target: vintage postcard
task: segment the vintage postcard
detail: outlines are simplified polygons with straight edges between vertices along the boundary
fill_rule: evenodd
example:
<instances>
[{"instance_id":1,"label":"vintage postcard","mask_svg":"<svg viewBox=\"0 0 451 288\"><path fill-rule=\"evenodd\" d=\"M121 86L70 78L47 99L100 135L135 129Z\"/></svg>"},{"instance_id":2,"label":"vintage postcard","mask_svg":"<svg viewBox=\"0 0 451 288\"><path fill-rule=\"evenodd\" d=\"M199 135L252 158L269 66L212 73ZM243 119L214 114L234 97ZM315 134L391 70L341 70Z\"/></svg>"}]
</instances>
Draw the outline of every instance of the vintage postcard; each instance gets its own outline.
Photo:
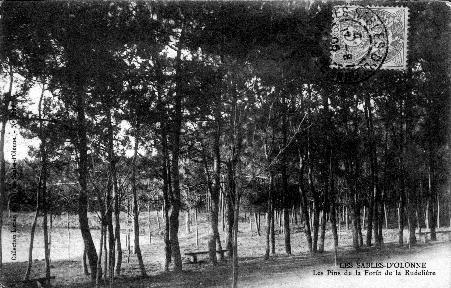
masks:
<instances>
[{"instance_id":1,"label":"vintage postcard","mask_svg":"<svg viewBox=\"0 0 451 288\"><path fill-rule=\"evenodd\" d=\"M451 242L450 49L451 5L443 1L60 1L0 1L0 288L45 287L313 287L439 287L451 287Z\"/></svg>"}]
</instances>

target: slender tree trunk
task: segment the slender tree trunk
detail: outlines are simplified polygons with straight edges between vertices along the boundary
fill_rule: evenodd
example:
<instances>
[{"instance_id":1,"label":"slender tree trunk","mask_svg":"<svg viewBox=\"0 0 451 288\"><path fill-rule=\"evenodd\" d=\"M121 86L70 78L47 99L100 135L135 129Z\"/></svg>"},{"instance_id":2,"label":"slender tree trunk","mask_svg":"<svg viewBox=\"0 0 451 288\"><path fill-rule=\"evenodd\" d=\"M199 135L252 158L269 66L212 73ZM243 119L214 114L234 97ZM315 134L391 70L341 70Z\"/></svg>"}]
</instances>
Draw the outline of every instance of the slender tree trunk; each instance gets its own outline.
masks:
<instances>
[{"instance_id":1,"label":"slender tree trunk","mask_svg":"<svg viewBox=\"0 0 451 288\"><path fill-rule=\"evenodd\" d=\"M139 134L139 124L136 120L135 131L134 154L133 158L132 169L132 178L131 176L133 199L133 211L134 233L134 253L137 255L138 261L142 276L146 276L146 273L144 265L141 251L140 247L139 234L139 215L138 211L139 207L138 207L137 184L137 163L139 139L140 135Z\"/></svg>"},{"instance_id":2,"label":"slender tree trunk","mask_svg":"<svg viewBox=\"0 0 451 288\"><path fill-rule=\"evenodd\" d=\"M317 252L318 245L319 219L319 202L318 195L316 195L316 192L313 181L313 174L312 170L311 163L312 162L309 155L311 151L308 151L308 159L309 157L308 166L308 182L311 192L312 197L313 195L313 207L312 211L313 215L313 237L312 248L312 252L315 253Z\"/></svg>"},{"instance_id":3,"label":"slender tree trunk","mask_svg":"<svg viewBox=\"0 0 451 288\"><path fill-rule=\"evenodd\" d=\"M412 202L413 202L413 199L411 199L411 194L409 198L407 201L408 201L407 206L407 212L408 216L407 216L409 232L409 245L413 245L416 244L416 237L415 235L416 225L413 212L414 210Z\"/></svg>"},{"instance_id":4,"label":"slender tree trunk","mask_svg":"<svg viewBox=\"0 0 451 288\"><path fill-rule=\"evenodd\" d=\"M187 234L191 233L191 226L190 221L191 223L190 214L190 210L188 207L185 212L185 233Z\"/></svg>"},{"instance_id":5,"label":"slender tree trunk","mask_svg":"<svg viewBox=\"0 0 451 288\"><path fill-rule=\"evenodd\" d=\"M158 230L162 229L161 228L160 218L159 214L159 210L157 208L156 213L156 215ZM162 213L164 216L164 207L162 207Z\"/></svg>"},{"instance_id":6,"label":"slender tree trunk","mask_svg":"<svg viewBox=\"0 0 451 288\"><path fill-rule=\"evenodd\" d=\"M324 252L325 233L326 231L326 212L325 208L326 206L326 202L323 203L324 207L321 213L321 224L320 229L321 227L320 236L320 237L318 245L318 252L322 253L323 252Z\"/></svg>"},{"instance_id":7,"label":"slender tree trunk","mask_svg":"<svg viewBox=\"0 0 451 288\"><path fill-rule=\"evenodd\" d=\"M339 238L338 240L337 225L337 219L336 214L335 201L332 201L330 207L330 218L332 231L334 243L334 251L335 265L337 264L338 250L338 244Z\"/></svg>"},{"instance_id":8,"label":"slender tree trunk","mask_svg":"<svg viewBox=\"0 0 451 288\"><path fill-rule=\"evenodd\" d=\"M101 234L99 246L99 255L98 260L96 264L97 269L96 270L95 279L96 283L96 287L99 287L101 276L102 273L100 272L102 271L101 266L101 262L103 249L103 245L105 236L105 229L103 223L103 218L101 221Z\"/></svg>"},{"instance_id":9,"label":"slender tree trunk","mask_svg":"<svg viewBox=\"0 0 451 288\"><path fill-rule=\"evenodd\" d=\"M127 263L130 263L131 249L131 239L130 235L131 227L130 229L131 220L131 216L130 199L129 195L127 195L127 232L126 239L127 257Z\"/></svg>"},{"instance_id":10,"label":"slender tree trunk","mask_svg":"<svg viewBox=\"0 0 451 288\"><path fill-rule=\"evenodd\" d=\"M163 179L163 215L165 227L164 233L165 253L165 271L169 271L169 265L171 262L171 255L170 226L169 212L171 204L169 196L171 193L171 171L170 167L169 154L167 140L167 124L164 119L166 118L164 117L162 124L161 135L163 155L162 175Z\"/></svg>"},{"instance_id":11,"label":"slender tree trunk","mask_svg":"<svg viewBox=\"0 0 451 288\"><path fill-rule=\"evenodd\" d=\"M290 229L290 225L289 220L290 222L290 217L289 208L284 208L283 211L284 230L285 246L285 250L288 255L291 255L291 248Z\"/></svg>"},{"instance_id":12,"label":"slender tree trunk","mask_svg":"<svg viewBox=\"0 0 451 288\"><path fill-rule=\"evenodd\" d=\"M437 220L437 226L436 224L437 229L440 229L440 201L441 200L437 199L437 218L436 216ZM438 199L438 194L437 197Z\"/></svg>"},{"instance_id":13,"label":"slender tree trunk","mask_svg":"<svg viewBox=\"0 0 451 288\"><path fill-rule=\"evenodd\" d=\"M225 223L226 223L225 219L226 215L225 200L224 192L222 192L221 195L221 220L222 230L224 233L225 229Z\"/></svg>"},{"instance_id":14,"label":"slender tree trunk","mask_svg":"<svg viewBox=\"0 0 451 288\"><path fill-rule=\"evenodd\" d=\"M253 213L255 224L257 232L257 235L260 236L261 236L260 227L261 227L260 224L260 219L259 213L258 211L258 215L256 211L255 213Z\"/></svg>"},{"instance_id":15,"label":"slender tree trunk","mask_svg":"<svg viewBox=\"0 0 451 288\"><path fill-rule=\"evenodd\" d=\"M272 175L270 175L270 186L268 190L267 210L266 213L266 248L265 255L264 259L267 260L269 259L270 250L271 238L271 226L273 214L272 211L272 194L273 184Z\"/></svg>"},{"instance_id":16,"label":"slender tree trunk","mask_svg":"<svg viewBox=\"0 0 451 288\"><path fill-rule=\"evenodd\" d=\"M109 167L109 175L108 180L106 202L107 202L106 219L108 231L108 260L109 266L108 268L109 278L112 279L114 278L115 250L115 229L113 226L113 207L115 207L113 196L116 192L114 189L115 188L114 181L115 168L114 141L114 134L112 122L112 117L110 107L107 107L106 111L107 121L107 144Z\"/></svg>"},{"instance_id":17,"label":"slender tree trunk","mask_svg":"<svg viewBox=\"0 0 451 288\"><path fill-rule=\"evenodd\" d=\"M319 213L320 213L318 205L318 200L314 200L313 205L313 238L312 249L313 253L316 253L318 250L318 246L319 220Z\"/></svg>"},{"instance_id":18,"label":"slender tree trunk","mask_svg":"<svg viewBox=\"0 0 451 288\"><path fill-rule=\"evenodd\" d=\"M163 199L162 216L164 220L165 229L164 232L165 254L165 258L164 271L168 271L171 260L172 251L171 247L170 228L171 225L169 215L171 207L172 194L171 165L169 157L168 136L168 121L169 117L167 104L163 102L162 97L164 94L163 84L164 86L164 80L162 82L158 81L157 85L158 109L162 115L160 125L161 123L161 130L160 128L163 161L161 169L163 184ZM155 61L157 68L156 70L160 79L164 79L163 75L163 69L159 61ZM158 226L160 230L160 224L157 211ZM181 51L176 56L181 57ZM154 59L158 59L158 55L155 55ZM177 97L181 96L178 90ZM181 61L178 57L176 61ZM180 115L176 116L180 118Z\"/></svg>"},{"instance_id":19,"label":"slender tree trunk","mask_svg":"<svg viewBox=\"0 0 451 288\"><path fill-rule=\"evenodd\" d=\"M171 212L169 217L170 225L170 237L172 258L174 262L174 270L178 272L182 271L182 262L179 243L178 237L179 221L179 214L181 206L180 189L179 161L180 137L180 125L179 128L175 130L179 131L175 137L173 144L172 163L172 191Z\"/></svg>"},{"instance_id":20,"label":"slender tree trunk","mask_svg":"<svg viewBox=\"0 0 451 288\"><path fill-rule=\"evenodd\" d=\"M359 231L358 222L358 213L356 208L357 204L355 200L353 200L354 203L352 204L353 206L351 210L352 211L351 220L353 244L354 249L358 249L360 246L359 240L359 236L358 229Z\"/></svg>"},{"instance_id":21,"label":"slender tree trunk","mask_svg":"<svg viewBox=\"0 0 451 288\"><path fill-rule=\"evenodd\" d=\"M388 229L388 213L385 202L384 204L384 213L385 225L385 229Z\"/></svg>"},{"instance_id":22,"label":"slender tree trunk","mask_svg":"<svg viewBox=\"0 0 451 288\"><path fill-rule=\"evenodd\" d=\"M301 205L302 205L301 209L303 214L304 220L304 231L306 238L309 252L311 253L313 252L312 247L312 239L310 223L310 218L308 206L308 202L306 192L304 188L303 175L304 167L302 157L300 153L299 154L300 171L299 178L299 189L301 196Z\"/></svg>"},{"instance_id":23,"label":"slender tree trunk","mask_svg":"<svg viewBox=\"0 0 451 288\"><path fill-rule=\"evenodd\" d=\"M105 225L104 229L103 251L104 251L103 258L104 263L103 267L104 267L103 271L104 275L103 280L104 280L104 284L106 287L106 283L109 279L110 280L108 276L108 256L107 240L108 226L106 218L106 214L104 214L103 218L105 222L104 225ZM105 200L106 198L106 194L104 198ZM105 202L105 206L106 208L106 204Z\"/></svg>"},{"instance_id":24,"label":"slender tree trunk","mask_svg":"<svg viewBox=\"0 0 451 288\"><path fill-rule=\"evenodd\" d=\"M398 204L398 226L399 230L398 237L398 242L400 246L402 246L404 242L403 238L404 222L404 197L403 195L404 193L402 188L400 192L401 194Z\"/></svg>"},{"instance_id":25,"label":"slender tree trunk","mask_svg":"<svg viewBox=\"0 0 451 288\"><path fill-rule=\"evenodd\" d=\"M362 230L363 228L361 227L360 214L360 208L357 212L358 214L356 215L359 215L356 221L357 221L357 231L359 243L359 246L362 247L363 245L363 239Z\"/></svg>"},{"instance_id":26,"label":"slender tree trunk","mask_svg":"<svg viewBox=\"0 0 451 288\"><path fill-rule=\"evenodd\" d=\"M368 247L372 246L372 240L373 226L374 204L373 195L373 191L372 188L369 196L368 215L367 227L366 244Z\"/></svg>"},{"instance_id":27,"label":"slender tree trunk","mask_svg":"<svg viewBox=\"0 0 451 288\"><path fill-rule=\"evenodd\" d=\"M153 243L152 242L152 238L151 221L151 207L150 202L149 200L148 207L148 228L149 240L149 244Z\"/></svg>"},{"instance_id":28,"label":"slender tree trunk","mask_svg":"<svg viewBox=\"0 0 451 288\"><path fill-rule=\"evenodd\" d=\"M12 99L13 75L12 66L10 66L9 77L9 88L8 92L4 94L1 105L1 115L2 129L0 133L0 277L3 277L3 265L2 250L3 246L2 243L3 211L3 207L5 202L7 198L6 183L6 176L5 149L5 138L6 126L9 119L9 114L8 107Z\"/></svg>"},{"instance_id":29,"label":"slender tree trunk","mask_svg":"<svg viewBox=\"0 0 451 288\"><path fill-rule=\"evenodd\" d=\"M282 178L283 198L284 203L283 204L283 224L284 234L285 250L288 255L291 255L291 238L290 240L291 235L290 231L289 212L289 203L287 203L286 198L288 194L288 182L287 165L288 159L287 161L286 153L282 153L282 161L281 174ZM286 100L285 93L282 92L283 109L282 130L283 139L282 143L283 145L283 149L285 149L287 145L288 141L287 136L288 123L287 109L288 109Z\"/></svg>"},{"instance_id":30,"label":"slender tree trunk","mask_svg":"<svg viewBox=\"0 0 451 288\"><path fill-rule=\"evenodd\" d=\"M379 226L382 222L380 220L382 216L380 202L380 196L378 174L377 149L376 145L374 132L373 109L371 104L369 95L365 95L365 105L368 135L368 139L370 144L369 147L371 178L371 190L370 207L375 209L371 212L375 214L370 218L374 219L373 224L368 220L369 225L374 225L374 230L375 242L378 247L382 246L381 245L381 235L378 234L380 230ZM368 240L368 235L367 237L367 245L371 247L371 239ZM374 207L371 207L371 203L373 203Z\"/></svg>"},{"instance_id":31,"label":"slender tree trunk","mask_svg":"<svg viewBox=\"0 0 451 288\"><path fill-rule=\"evenodd\" d=\"M214 266L217 264L216 255L216 250L222 250L222 249L218 227L219 207L220 185L221 164L220 151L221 121L221 113L220 108L221 106L220 99L217 100L215 111L215 129L213 149L214 156L213 160L214 180L214 184L211 190L211 195L212 205L210 213L211 220L210 235L209 244L210 258Z\"/></svg>"},{"instance_id":32,"label":"slender tree trunk","mask_svg":"<svg viewBox=\"0 0 451 288\"><path fill-rule=\"evenodd\" d=\"M430 144L429 160L428 175L428 196L427 200L428 204L428 208L427 212L428 216L427 218L429 227L431 234L431 240L436 241L436 226L435 211L436 193L435 168L432 151L432 144Z\"/></svg>"},{"instance_id":33,"label":"slender tree trunk","mask_svg":"<svg viewBox=\"0 0 451 288\"><path fill-rule=\"evenodd\" d=\"M85 118L85 106L82 91L84 89L79 89L76 100L78 137L77 145L79 154L79 165L78 169L79 173L79 181L80 187L78 209L79 223L82 236L87 252L88 259L90 267L92 280L95 280L97 273L97 262L98 258L90 230L88 218L88 196L87 179L88 175L87 154L87 136Z\"/></svg>"},{"instance_id":34,"label":"slender tree trunk","mask_svg":"<svg viewBox=\"0 0 451 288\"><path fill-rule=\"evenodd\" d=\"M337 265L338 251L338 240L339 242L337 230L336 203L335 205L337 194L335 188L334 174L335 168L335 164L333 156L332 146L330 144L329 147L329 179L328 184L330 191L330 197L331 201L330 210L330 220L334 243L334 255L335 265Z\"/></svg>"},{"instance_id":35,"label":"slender tree trunk","mask_svg":"<svg viewBox=\"0 0 451 288\"><path fill-rule=\"evenodd\" d=\"M228 250L229 256L230 258L233 254L233 237L234 209L233 205L234 199L233 199L235 192L234 174L233 169L233 165L231 161L230 160L227 164L228 172L227 170L228 178L228 191L226 199L227 201L227 228L226 249Z\"/></svg>"},{"instance_id":36,"label":"slender tree trunk","mask_svg":"<svg viewBox=\"0 0 451 288\"><path fill-rule=\"evenodd\" d=\"M366 207L367 206L363 205L363 209L362 222L362 226L363 230L365 227L365 223L366 211Z\"/></svg>"},{"instance_id":37,"label":"slender tree trunk","mask_svg":"<svg viewBox=\"0 0 451 288\"><path fill-rule=\"evenodd\" d=\"M45 266L46 276L45 287L50 287L50 261L49 244L48 221L48 211L47 188L47 179L48 169L47 165L48 161L46 146L46 133L43 126L42 114L43 108L44 94L45 88L43 85L42 91L38 105L39 129L40 149L41 167L41 171L39 179L38 189L40 189L39 193L42 198L43 224L44 244ZM39 201L39 198L36 200Z\"/></svg>"},{"instance_id":38,"label":"slender tree trunk","mask_svg":"<svg viewBox=\"0 0 451 288\"><path fill-rule=\"evenodd\" d=\"M275 220L276 212L274 206L273 200L272 199L271 212L271 223L270 228L271 226L271 254L274 255L276 254L275 249Z\"/></svg>"},{"instance_id":39,"label":"slender tree trunk","mask_svg":"<svg viewBox=\"0 0 451 288\"><path fill-rule=\"evenodd\" d=\"M196 233L196 248L199 248L199 235L198 218L198 214L197 207L195 207L195 217Z\"/></svg>"},{"instance_id":40,"label":"slender tree trunk","mask_svg":"<svg viewBox=\"0 0 451 288\"><path fill-rule=\"evenodd\" d=\"M49 243L48 220L48 211L47 188L47 184L46 186L47 178L47 157L45 139L41 139L44 141L41 145L42 146L41 150L42 156L42 182L41 186L42 190L43 208L43 222L44 244L45 260L46 282L45 286L50 288L50 256Z\"/></svg>"},{"instance_id":41,"label":"slender tree trunk","mask_svg":"<svg viewBox=\"0 0 451 288\"><path fill-rule=\"evenodd\" d=\"M238 222L239 216L239 205L240 197L239 193L240 185L238 184L236 189L235 190L236 195L235 193L234 209L233 238L234 238L233 243L233 255L232 264L233 264L232 271L233 269L232 278L233 283L232 287L235 288L237 287L238 279L238 240L237 242L239 228L238 230L239 220Z\"/></svg>"},{"instance_id":42,"label":"slender tree trunk","mask_svg":"<svg viewBox=\"0 0 451 288\"><path fill-rule=\"evenodd\" d=\"M182 27L181 34L178 45L176 59L176 80L174 112L175 113L172 130L172 156L171 163L172 193L170 198L171 202L171 212L169 217L170 225L170 234L171 252L174 263L174 271L178 272L182 272L182 260L181 256L178 236L179 224L179 217L181 206L180 175L179 167L182 126L183 115L182 112L182 97L181 55L183 47L184 35L184 27Z\"/></svg>"},{"instance_id":43,"label":"slender tree trunk","mask_svg":"<svg viewBox=\"0 0 451 288\"><path fill-rule=\"evenodd\" d=\"M89 274L87 262L87 252L85 248L83 251L83 257L82 261L83 263L83 267L84 275L88 276Z\"/></svg>"},{"instance_id":44,"label":"slender tree trunk","mask_svg":"<svg viewBox=\"0 0 451 288\"><path fill-rule=\"evenodd\" d=\"M116 275L120 275L121 273L121 268L123 253L121 243L121 231L120 218L121 206L120 204L121 194L118 188L117 176L117 172L115 166L114 168L114 172L112 176L113 177L114 193L114 209L115 231L115 239L116 247L115 249L117 254L115 267Z\"/></svg>"},{"instance_id":45,"label":"slender tree trunk","mask_svg":"<svg viewBox=\"0 0 451 288\"><path fill-rule=\"evenodd\" d=\"M29 278L31 271L33 259L32 252L33 254L33 247L35 232L36 227L37 223L37 220L39 212L39 207L41 184L41 179L42 175L40 175L39 184L36 195L37 202L36 203L36 209L35 214L32 225L30 235L30 239L29 252L28 263L26 273L24 277L24 280L29 280Z\"/></svg>"}]
</instances>

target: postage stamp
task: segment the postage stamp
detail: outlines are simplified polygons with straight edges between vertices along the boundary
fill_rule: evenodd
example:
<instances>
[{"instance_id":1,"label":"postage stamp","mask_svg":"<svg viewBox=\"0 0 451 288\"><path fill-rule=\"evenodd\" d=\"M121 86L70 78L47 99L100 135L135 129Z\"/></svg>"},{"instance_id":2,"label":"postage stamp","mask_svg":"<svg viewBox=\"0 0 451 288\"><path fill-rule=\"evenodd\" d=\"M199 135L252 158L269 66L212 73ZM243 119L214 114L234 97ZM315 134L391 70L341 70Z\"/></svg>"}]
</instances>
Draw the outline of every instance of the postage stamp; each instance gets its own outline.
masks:
<instances>
[{"instance_id":1,"label":"postage stamp","mask_svg":"<svg viewBox=\"0 0 451 288\"><path fill-rule=\"evenodd\" d=\"M347 69L357 69L374 70L385 69L402 70L406 69L407 55L408 7L377 7L373 6L369 7L357 6L334 6L332 12L333 16L331 34L331 38L330 55L331 59L330 68Z\"/></svg>"}]
</instances>

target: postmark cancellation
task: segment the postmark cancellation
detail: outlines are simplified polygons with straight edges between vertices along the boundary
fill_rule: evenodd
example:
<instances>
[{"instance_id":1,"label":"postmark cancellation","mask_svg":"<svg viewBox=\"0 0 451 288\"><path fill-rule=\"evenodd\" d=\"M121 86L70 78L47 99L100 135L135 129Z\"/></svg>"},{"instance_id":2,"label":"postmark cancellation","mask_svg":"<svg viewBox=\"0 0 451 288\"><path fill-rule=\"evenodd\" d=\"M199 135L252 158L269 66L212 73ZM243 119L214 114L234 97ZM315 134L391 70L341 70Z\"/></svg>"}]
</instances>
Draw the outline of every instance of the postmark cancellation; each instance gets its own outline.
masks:
<instances>
[{"instance_id":1,"label":"postmark cancellation","mask_svg":"<svg viewBox=\"0 0 451 288\"><path fill-rule=\"evenodd\" d=\"M337 6L333 6L332 15L332 21L330 51L331 62L330 67L341 69L354 69L377 70L382 69L402 70L406 69L408 45L408 7L396 7L374 6L367 7L359 6Z\"/></svg>"}]
</instances>

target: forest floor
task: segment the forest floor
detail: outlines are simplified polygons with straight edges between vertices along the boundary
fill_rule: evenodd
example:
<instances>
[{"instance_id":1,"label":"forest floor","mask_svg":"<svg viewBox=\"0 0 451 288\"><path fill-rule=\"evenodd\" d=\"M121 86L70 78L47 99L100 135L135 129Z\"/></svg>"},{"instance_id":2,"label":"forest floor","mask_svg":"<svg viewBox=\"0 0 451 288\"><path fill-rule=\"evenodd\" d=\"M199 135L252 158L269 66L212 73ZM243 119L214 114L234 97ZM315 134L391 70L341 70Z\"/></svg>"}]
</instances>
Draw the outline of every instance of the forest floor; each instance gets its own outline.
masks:
<instances>
[{"instance_id":1,"label":"forest floor","mask_svg":"<svg viewBox=\"0 0 451 288\"><path fill-rule=\"evenodd\" d=\"M450 271L451 263L451 243L446 236L438 233L438 241L423 243L410 247L406 245L400 248L397 244L397 229L384 229L384 245L382 249L364 247L355 252L351 245L351 230L341 229L339 240L338 264L350 263L354 267L347 269L335 266L331 231L326 232L325 252L312 255L306 250L305 236L299 227L294 225L291 236L292 256L286 255L284 251L284 237L282 233L276 235L276 253L268 260L263 259L265 248L264 224L262 227L262 235L258 236L254 227L252 232L248 223L240 223L239 243L238 247L239 259L239 287L391 287L451 287ZM123 256L122 275L116 278L112 287L229 287L231 283L232 268L230 259L222 260L216 268L208 262L208 256L200 257L198 264L189 264L189 260L184 256L183 273L163 272L164 253L162 237L155 233L151 244L145 242L142 246L144 261L149 277L144 278L140 277L136 256L125 251ZM54 287L94 287L88 277L83 274L81 257L70 260L52 261L52 274L57 278L51 282ZM196 239L194 225L188 234L181 225L180 240L182 256L188 251L207 250L208 224L205 217L199 224L199 247L196 247ZM27 262L17 262L13 263L4 263L4 278L2 282L8 287L37 287L24 285L20 282L26 270ZM407 262L426 262L426 269L380 268L356 269L356 263L404 263ZM32 277L44 277L43 259L34 260ZM421 275L405 275L405 271L426 270L437 273L433 276ZM379 269L382 275L364 276L365 270L376 273ZM398 270L403 275L383 275L388 271L394 273ZM339 275L327 275L328 270L341 273ZM353 275L344 275L346 270ZM221 240L226 237L221 232ZM360 270L361 276L355 274Z\"/></svg>"}]
</instances>

